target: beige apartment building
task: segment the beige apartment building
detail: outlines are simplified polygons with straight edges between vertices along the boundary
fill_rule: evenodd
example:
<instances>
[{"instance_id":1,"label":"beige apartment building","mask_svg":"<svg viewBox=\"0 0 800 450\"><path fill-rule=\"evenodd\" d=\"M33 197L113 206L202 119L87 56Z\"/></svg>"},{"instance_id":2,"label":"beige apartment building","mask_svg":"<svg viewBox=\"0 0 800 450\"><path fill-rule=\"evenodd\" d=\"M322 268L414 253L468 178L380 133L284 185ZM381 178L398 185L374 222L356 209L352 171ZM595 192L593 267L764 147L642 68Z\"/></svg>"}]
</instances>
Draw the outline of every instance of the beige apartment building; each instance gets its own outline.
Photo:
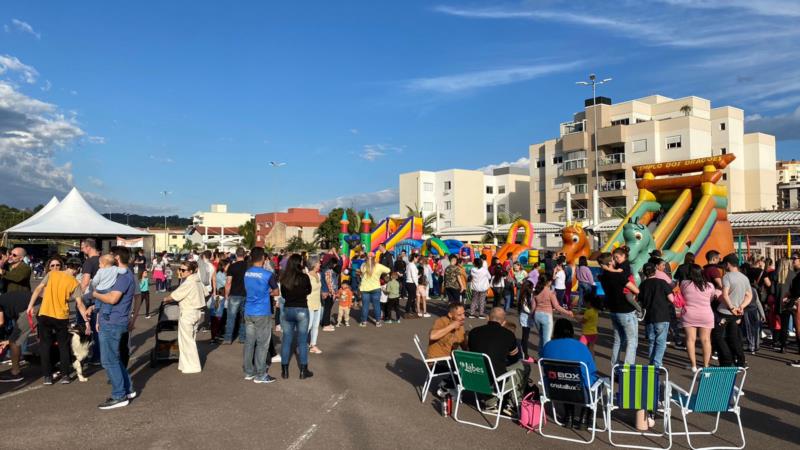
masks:
<instances>
[{"instance_id":1,"label":"beige apartment building","mask_svg":"<svg viewBox=\"0 0 800 450\"><path fill-rule=\"evenodd\" d=\"M592 197L596 179L594 141L597 137L600 211L599 222L616 217L623 217L636 201L637 190L632 167L636 165L688 159L731 153L736 154L736 160L726 169L722 183L728 187L730 197L729 210L733 212L773 209L776 204L775 137L770 135L744 132L744 114L741 109L725 106L712 108L711 101L694 96L677 99L655 95L616 104L604 97L597 97L597 105L590 99L586 100L584 110L575 114L572 121L560 124L560 137L529 146L530 160L531 220L535 222L564 222L567 218L567 191L571 193L572 220L592 220ZM596 108L598 129L596 134L593 121Z\"/></svg>"},{"instance_id":2,"label":"beige apartment building","mask_svg":"<svg viewBox=\"0 0 800 450\"><path fill-rule=\"evenodd\" d=\"M790 161L779 161L776 166L777 176L778 208L783 210L794 209L800 209L800 162L793 159Z\"/></svg>"},{"instance_id":3,"label":"beige apartment building","mask_svg":"<svg viewBox=\"0 0 800 450\"><path fill-rule=\"evenodd\" d=\"M440 222L436 225L437 230L455 227L478 226L493 220L496 206L497 213L518 214L527 219L530 212L530 177L526 168L512 167L502 167L493 170L491 174L476 170L453 169L435 172L427 171L418 171L399 175L399 214L405 215L408 207L421 210L425 216L438 213Z\"/></svg>"},{"instance_id":4,"label":"beige apartment building","mask_svg":"<svg viewBox=\"0 0 800 450\"><path fill-rule=\"evenodd\" d=\"M228 212L227 204L212 204L209 211L199 211L193 214L193 225L209 227L237 227L244 224L255 217L249 213L238 213Z\"/></svg>"}]
</instances>

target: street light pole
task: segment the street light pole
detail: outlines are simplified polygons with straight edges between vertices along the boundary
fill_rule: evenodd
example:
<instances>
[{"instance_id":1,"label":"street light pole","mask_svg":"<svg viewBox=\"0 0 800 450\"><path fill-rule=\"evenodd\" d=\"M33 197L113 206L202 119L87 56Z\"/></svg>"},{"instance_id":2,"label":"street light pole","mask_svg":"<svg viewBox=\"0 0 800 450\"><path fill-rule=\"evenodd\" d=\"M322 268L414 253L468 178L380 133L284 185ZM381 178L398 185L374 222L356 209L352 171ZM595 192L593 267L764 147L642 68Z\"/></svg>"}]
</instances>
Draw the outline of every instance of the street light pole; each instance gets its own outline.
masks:
<instances>
[{"instance_id":1,"label":"street light pole","mask_svg":"<svg viewBox=\"0 0 800 450\"><path fill-rule=\"evenodd\" d=\"M599 170L599 163L597 113L596 88L597 85L601 85L611 81L613 78L608 78L598 81L596 75L593 73L589 75L589 81L582 81L576 82L577 85L588 86L592 86L593 110L593 122L594 134L593 138L594 142L595 163L594 167L595 177L595 187L592 198L593 198L593 223L596 227L599 223L599 193L600 189Z\"/></svg>"},{"instance_id":2,"label":"street light pole","mask_svg":"<svg viewBox=\"0 0 800 450\"><path fill-rule=\"evenodd\" d=\"M164 219L164 226L165 250L163 251L168 251L168 245L169 241L168 240L167 219L167 212L165 207ZM169 194L172 192L168 191L165 190L160 192L161 194L164 198L165 202L165 206L166 206L166 199Z\"/></svg>"}]
</instances>

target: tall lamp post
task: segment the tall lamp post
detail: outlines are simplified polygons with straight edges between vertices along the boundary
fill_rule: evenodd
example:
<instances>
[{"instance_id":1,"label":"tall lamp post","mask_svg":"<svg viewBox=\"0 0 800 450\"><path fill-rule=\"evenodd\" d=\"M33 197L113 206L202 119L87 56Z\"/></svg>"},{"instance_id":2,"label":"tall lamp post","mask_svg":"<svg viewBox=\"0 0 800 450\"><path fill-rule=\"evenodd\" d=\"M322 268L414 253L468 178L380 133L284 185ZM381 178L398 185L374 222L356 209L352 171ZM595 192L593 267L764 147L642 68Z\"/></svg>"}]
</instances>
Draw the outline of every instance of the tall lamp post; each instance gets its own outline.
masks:
<instances>
[{"instance_id":1,"label":"tall lamp post","mask_svg":"<svg viewBox=\"0 0 800 450\"><path fill-rule=\"evenodd\" d=\"M171 191L164 190L159 193L164 197L165 204L164 223L165 252L166 251L168 250L168 245L169 241L168 240L167 217L166 204L166 200L167 196L171 194Z\"/></svg>"},{"instance_id":2,"label":"tall lamp post","mask_svg":"<svg viewBox=\"0 0 800 450\"><path fill-rule=\"evenodd\" d=\"M597 134L598 130L597 125L597 113L596 90L596 86L604 84L611 81L613 78L606 78L602 80L597 80L597 76L593 73L589 75L589 81L580 81L576 82L577 85L586 86L591 86L592 90L593 106L594 147L595 159L594 172L595 170L595 188L593 194L593 223L596 227L599 223L599 192L600 188L599 175L599 162L598 141Z\"/></svg>"}]
</instances>

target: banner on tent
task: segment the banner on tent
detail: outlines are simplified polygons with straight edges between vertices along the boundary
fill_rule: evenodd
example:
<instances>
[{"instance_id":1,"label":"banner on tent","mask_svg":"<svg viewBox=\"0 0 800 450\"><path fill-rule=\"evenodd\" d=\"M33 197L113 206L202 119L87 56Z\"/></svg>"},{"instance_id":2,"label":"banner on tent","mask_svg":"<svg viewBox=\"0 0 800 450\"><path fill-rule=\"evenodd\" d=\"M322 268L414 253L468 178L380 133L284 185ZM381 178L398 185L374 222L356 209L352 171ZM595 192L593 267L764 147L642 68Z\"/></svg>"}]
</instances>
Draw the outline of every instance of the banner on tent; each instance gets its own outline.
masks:
<instances>
[{"instance_id":1,"label":"banner on tent","mask_svg":"<svg viewBox=\"0 0 800 450\"><path fill-rule=\"evenodd\" d=\"M116 244L118 246L122 246L132 248L144 248L144 238L136 238L126 239L121 237L117 237Z\"/></svg>"}]
</instances>

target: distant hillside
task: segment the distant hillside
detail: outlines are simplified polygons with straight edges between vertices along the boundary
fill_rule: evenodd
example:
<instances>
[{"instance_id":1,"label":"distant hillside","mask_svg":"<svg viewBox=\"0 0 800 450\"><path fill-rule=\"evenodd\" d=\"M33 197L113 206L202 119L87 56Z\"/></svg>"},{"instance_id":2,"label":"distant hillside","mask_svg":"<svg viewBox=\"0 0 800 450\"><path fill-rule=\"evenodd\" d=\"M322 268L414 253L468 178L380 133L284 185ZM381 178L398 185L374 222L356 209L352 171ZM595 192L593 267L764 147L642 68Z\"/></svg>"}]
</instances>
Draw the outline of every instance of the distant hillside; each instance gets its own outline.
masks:
<instances>
[{"instance_id":1,"label":"distant hillside","mask_svg":"<svg viewBox=\"0 0 800 450\"><path fill-rule=\"evenodd\" d=\"M164 228L164 216L143 216L135 214L128 215L121 213L105 213L102 215L111 220L119 223L141 228L154 227ZM176 215L167 217L167 226L170 227L182 228L192 224L192 219L188 218L182 218Z\"/></svg>"},{"instance_id":2,"label":"distant hillside","mask_svg":"<svg viewBox=\"0 0 800 450\"><path fill-rule=\"evenodd\" d=\"M31 210L24 209L22 210L8 206L4 204L0 204L0 231L5 230L25 220L44 207L44 205L39 205Z\"/></svg>"}]
</instances>

